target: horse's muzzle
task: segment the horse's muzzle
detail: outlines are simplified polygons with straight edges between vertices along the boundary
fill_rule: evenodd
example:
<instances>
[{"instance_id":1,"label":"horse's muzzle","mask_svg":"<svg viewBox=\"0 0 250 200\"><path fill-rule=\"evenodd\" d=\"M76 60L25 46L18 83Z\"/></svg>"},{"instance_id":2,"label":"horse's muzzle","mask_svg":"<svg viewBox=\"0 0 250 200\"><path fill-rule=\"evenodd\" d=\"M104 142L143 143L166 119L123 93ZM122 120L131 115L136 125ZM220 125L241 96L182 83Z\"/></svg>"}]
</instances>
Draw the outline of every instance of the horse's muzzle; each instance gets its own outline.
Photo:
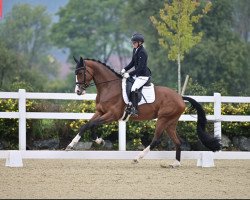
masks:
<instances>
[{"instance_id":1,"label":"horse's muzzle","mask_svg":"<svg viewBox=\"0 0 250 200\"><path fill-rule=\"evenodd\" d=\"M87 92L84 90L80 91L82 90L78 90L76 91L77 95L83 95Z\"/></svg>"},{"instance_id":2,"label":"horse's muzzle","mask_svg":"<svg viewBox=\"0 0 250 200\"><path fill-rule=\"evenodd\" d=\"M75 93L77 93L77 95L82 95L86 93L86 90L85 89L80 87L77 85L76 85L75 89Z\"/></svg>"}]
</instances>

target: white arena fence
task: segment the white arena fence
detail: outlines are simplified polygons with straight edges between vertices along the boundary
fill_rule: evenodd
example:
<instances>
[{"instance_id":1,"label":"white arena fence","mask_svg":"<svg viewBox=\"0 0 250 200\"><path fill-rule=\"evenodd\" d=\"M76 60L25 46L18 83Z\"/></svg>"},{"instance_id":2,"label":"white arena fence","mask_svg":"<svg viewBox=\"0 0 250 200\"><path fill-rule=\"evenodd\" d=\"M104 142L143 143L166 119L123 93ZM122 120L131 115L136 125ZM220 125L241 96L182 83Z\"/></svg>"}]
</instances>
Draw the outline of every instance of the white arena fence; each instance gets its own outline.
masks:
<instances>
[{"instance_id":1,"label":"white arena fence","mask_svg":"<svg viewBox=\"0 0 250 200\"><path fill-rule=\"evenodd\" d=\"M19 92L0 92L0 99L18 99L18 112L0 112L0 118L15 118L19 119L19 151L21 151L22 158L33 159L111 159L133 159L138 153L138 151L126 151L126 122L119 121L119 151L79 151L47 150L26 150L26 119L90 119L94 113L77 113L55 112L26 112L26 99L38 99L69 100L95 100L97 94L86 94L82 96L79 96L74 93L41 93L27 92L23 89L19 89ZM214 96L189 96L200 102L214 103L214 115L207 115L207 120L214 122L214 135L221 137L221 122L250 122L250 116L242 115L221 115L221 103L250 103L250 97L243 97L221 96L220 93L214 93ZM250 159L250 152L232 151L222 151L214 153L214 159ZM144 159L175 159L175 151L151 151ZM199 151L182 151L182 159L198 159L201 152ZM182 115L179 121L197 121L197 115ZM9 150L0 150L0 158L7 158Z\"/></svg>"}]
</instances>

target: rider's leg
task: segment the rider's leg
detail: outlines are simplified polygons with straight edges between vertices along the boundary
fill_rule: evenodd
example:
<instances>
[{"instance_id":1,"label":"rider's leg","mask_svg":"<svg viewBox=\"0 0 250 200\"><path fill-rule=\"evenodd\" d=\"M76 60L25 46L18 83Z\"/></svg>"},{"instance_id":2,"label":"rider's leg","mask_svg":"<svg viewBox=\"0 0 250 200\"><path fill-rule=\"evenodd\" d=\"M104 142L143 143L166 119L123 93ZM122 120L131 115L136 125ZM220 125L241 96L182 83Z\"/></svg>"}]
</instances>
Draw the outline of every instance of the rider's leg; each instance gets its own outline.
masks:
<instances>
[{"instance_id":1,"label":"rider's leg","mask_svg":"<svg viewBox=\"0 0 250 200\"><path fill-rule=\"evenodd\" d=\"M132 91L131 93L131 97L132 107L133 105L131 112L132 115L138 115L138 92L136 88L136 91Z\"/></svg>"},{"instance_id":2,"label":"rider's leg","mask_svg":"<svg viewBox=\"0 0 250 200\"><path fill-rule=\"evenodd\" d=\"M140 76L136 78L134 83L131 89L131 96L132 106L133 106L131 114L133 115L137 115L138 113L138 94L137 90L140 88L148 81L149 77Z\"/></svg>"}]
</instances>

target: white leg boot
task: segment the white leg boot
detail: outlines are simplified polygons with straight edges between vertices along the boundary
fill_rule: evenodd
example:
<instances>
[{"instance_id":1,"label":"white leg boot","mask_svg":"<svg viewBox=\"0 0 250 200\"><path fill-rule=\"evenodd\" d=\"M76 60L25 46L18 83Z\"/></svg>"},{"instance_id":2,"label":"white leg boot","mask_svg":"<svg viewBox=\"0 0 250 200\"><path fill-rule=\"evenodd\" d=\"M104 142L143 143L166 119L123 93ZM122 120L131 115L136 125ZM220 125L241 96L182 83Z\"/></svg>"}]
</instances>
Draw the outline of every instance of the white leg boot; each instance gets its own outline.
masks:
<instances>
[{"instance_id":1,"label":"white leg boot","mask_svg":"<svg viewBox=\"0 0 250 200\"><path fill-rule=\"evenodd\" d=\"M81 136L80 137L79 132L72 141L66 148L65 150L67 151L72 150L73 150L74 145L80 140Z\"/></svg>"},{"instance_id":2,"label":"white leg boot","mask_svg":"<svg viewBox=\"0 0 250 200\"><path fill-rule=\"evenodd\" d=\"M140 158L141 160L144 156L148 155L147 154L150 150L150 144L149 146L139 153L135 158L134 160L133 158L133 163L138 163L139 161Z\"/></svg>"}]
</instances>

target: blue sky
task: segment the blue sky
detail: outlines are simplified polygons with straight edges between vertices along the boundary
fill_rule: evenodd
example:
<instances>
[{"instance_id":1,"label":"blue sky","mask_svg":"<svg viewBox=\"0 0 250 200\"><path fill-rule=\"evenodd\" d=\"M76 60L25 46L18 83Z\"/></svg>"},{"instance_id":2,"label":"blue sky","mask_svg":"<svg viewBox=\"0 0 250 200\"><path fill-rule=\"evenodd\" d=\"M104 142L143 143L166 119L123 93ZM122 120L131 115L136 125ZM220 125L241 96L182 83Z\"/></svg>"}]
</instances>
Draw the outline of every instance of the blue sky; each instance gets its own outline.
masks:
<instances>
[{"instance_id":1,"label":"blue sky","mask_svg":"<svg viewBox=\"0 0 250 200\"><path fill-rule=\"evenodd\" d=\"M47 11L52 15L53 19L53 21L57 21L58 19L56 15L55 14L59 9L61 7L65 6L69 0L3 0L3 18L6 14L6 13L10 12L13 6L13 5L18 4L25 4L25 3L36 6L37 5L42 5L47 7Z\"/></svg>"}]
</instances>

